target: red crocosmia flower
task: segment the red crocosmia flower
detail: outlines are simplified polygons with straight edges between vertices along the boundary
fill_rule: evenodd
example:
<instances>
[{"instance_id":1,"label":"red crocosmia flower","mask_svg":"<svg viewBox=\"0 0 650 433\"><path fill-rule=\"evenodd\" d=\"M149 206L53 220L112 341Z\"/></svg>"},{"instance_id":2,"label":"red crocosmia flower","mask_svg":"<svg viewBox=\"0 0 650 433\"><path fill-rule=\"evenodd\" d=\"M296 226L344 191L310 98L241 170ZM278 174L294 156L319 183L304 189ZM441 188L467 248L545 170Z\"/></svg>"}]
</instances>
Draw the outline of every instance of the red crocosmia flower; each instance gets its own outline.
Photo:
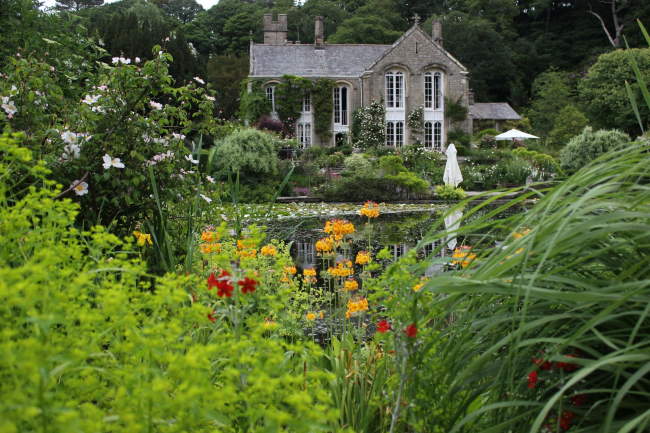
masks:
<instances>
[{"instance_id":1,"label":"red crocosmia flower","mask_svg":"<svg viewBox=\"0 0 650 433\"><path fill-rule=\"evenodd\" d=\"M217 320L215 316L214 317L215 311L213 311L207 314L207 318L212 322L214 323Z\"/></svg>"},{"instance_id":2,"label":"red crocosmia flower","mask_svg":"<svg viewBox=\"0 0 650 433\"><path fill-rule=\"evenodd\" d=\"M582 406L586 403L588 397L584 394L576 394L571 397L571 401L572 405L577 406L577 407Z\"/></svg>"},{"instance_id":3,"label":"red crocosmia flower","mask_svg":"<svg viewBox=\"0 0 650 433\"><path fill-rule=\"evenodd\" d=\"M241 286L241 292L245 294L254 292L256 289L256 285L258 284L256 280L246 277L242 280L238 280L238 285Z\"/></svg>"},{"instance_id":4,"label":"red crocosmia flower","mask_svg":"<svg viewBox=\"0 0 650 433\"><path fill-rule=\"evenodd\" d=\"M212 272L209 276L207 281L208 285L208 290L210 290L214 287L217 287L219 283L219 282L215 276L216 275Z\"/></svg>"},{"instance_id":5,"label":"red crocosmia flower","mask_svg":"<svg viewBox=\"0 0 650 433\"><path fill-rule=\"evenodd\" d=\"M541 359L533 358L532 361L535 364L539 366L541 370L550 370L553 366L552 362Z\"/></svg>"},{"instance_id":6,"label":"red crocosmia flower","mask_svg":"<svg viewBox=\"0 0 650 433\"><path fill-rule=\"evenodd\" d=\"M221 273L217 281L217 295L220 297L232 297L232 293L234 288L230 281L230 274L225 270L221 272Z\"/></svg>"},{"instance_id":7,"label":"red crocosmia flower","mask_svg":"<svg viewBox=\"0 0 650 433\"><path fill-rule=\"evenodd\" d=\"M566 362L557 362L557 368L564 370L566 372L570 372L575 371L578 367L577 365L572 363ZM570 358L574 358L577 356L573 354L565 355L565 356Z\"/></svg>"},{"instance_id":8,"label":"red crocosmia flower","mask_svg":"<svg viewBox=\"0 0 650 433\"><path fill-rule=\"evenodd\" d=\"M385 320L382 320L377 323L377 332L381 333L385 333L389 331L391 328L391 326L389 322Z\"/></svg>"},{"instance_id":9,"label":"red crocosmia flower","mask_svg":"<svg viewBox=\"0 0 650 433\"><path fill-rule=\"evenodd\" d=\"M562 430L568 430L570 427L573 419L575 415L573 412L568 411L564 411L561 416L559 421L559 425Z\"/></svg>"},{"instance_id":10,"label":"red crocosmia flower","mask_svg":"<svg viewBox=\"0 0 650 433\"><path fill-rule=\"evenodd\" d=\"M538 374L537 370L535 370L528 374L528 388L532 389L535 388L538 380Z\"/></svg>"},{"instance_id":11,"label":"red crocosmia flower","mask_svg":"<svg viewBox=\"0 0 650 433\"><path fill-rule=\"evenodd\" d=\"M407 336L411 338L415 338L417 334L417 328L415 324L411 324L407 326L404 331Z\"/></svg>"}]
</instances>

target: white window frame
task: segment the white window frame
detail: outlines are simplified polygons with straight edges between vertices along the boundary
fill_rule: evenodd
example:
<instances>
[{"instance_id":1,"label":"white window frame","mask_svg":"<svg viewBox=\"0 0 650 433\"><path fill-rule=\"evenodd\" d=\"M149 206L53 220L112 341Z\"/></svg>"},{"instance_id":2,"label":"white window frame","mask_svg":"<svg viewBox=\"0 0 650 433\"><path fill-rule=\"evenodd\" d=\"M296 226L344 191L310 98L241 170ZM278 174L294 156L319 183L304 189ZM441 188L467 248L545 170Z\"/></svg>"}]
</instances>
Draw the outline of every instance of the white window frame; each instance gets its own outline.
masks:
<instances>
[{"instance_id":1,"label":"white window frame","mask_svg":"<svg viewBox=\"0 0 650 433\"><path fill-rule=\"evenodd\" d=\"M305 113L310 113L311 111L311 95L310 93L306 93L303 98L302 105L302 112Z\"/></svg>"},{"instance_id":2,"label":"white window frame","mask_svg":"<svg viewBox=\"0 0 650 433\"><path fill-rule=\"evenodd\" d=\"M298 141L303 149L311 146L312 142L312 133L311 122L306 121L304 122L300 122L296 124L296 137Z\"/></svg>"},{"instance_id":3,"label":"white window frame","mask_svg":"<svg viewBox=\"0 0 650 433\"><path fill-rule=\"evenodd\" d=\"M427 149L438 152L443 152L443 125L442 121L438 120L428 120L424 122L424 145Z\"/></svg>"},{"instance_id":4,"label":"white window frame","mask_svg":"<svg viewBox=\"0 0 650 433\"><path fill-rule=\"evenodd\" d=\"M425 122L424 123L424 144L425 148L427 148L431 149L433 146L433 124L431 121L427 121Z\"/></svg>"},{"instance_id":5,"label":"white window frame","mask_svg":"<svg viewBox=\"0 0 650 433\"><path fill-rule=\"evenodd\" d=\"M334 125L349 126L349 115L350 93L349 86L341 84L333 88L333 97Z\"/></svg>"},{"instance_id":6,"label":"white window frame","mask_svg":"<svg viewBox=\"0 0 650 433\"><path fill-rule=\"evenodd\" d=\"M436 120L433 124L432 133L433 137L432 138L432 146L433 150L438 152L442 152L443 131L442 122Z\"/></svg>"},{"instance_id":7,"label":"white window frame","mask_svg":"<svg viewBox=\"0 0 650 433\"><path fill-rule=\"evenodd\" d=\"M385 73L385 83L384 87L385 93L385 104L387 109L393 109L404 110L405 104L405 75L402 71L396 70L392 70Z\"/></svg>"},{"instance_id":8,"label":"white window frame","mask_svg":"<svg viewBox=\"0 0 650 433\"><path fill-rule=\"evenodd\" d=\"M436 71L434 72L426 72L424 75L424 106L425 110L433 110L438 111L443 110L444 106L443 99L444 101L444 81L442 72Z\"/></svg>"},{"instance_id":9,"label":"white window frame","mask_svg":"<svg viewBox=\"0 0 650 433\"><path fill-rule=\"evenodd\" d=\"M266 96L268 101L271 102L271 112L274 113L276 112L275 101L275 85L268 85L266 88Z\"/></svg>"},{"instance_id":10,"label":"white window frame","mask_svg":"<svg viewBox=\"0 0 650 433\"><path fill-rule=\"evenodd\" d=\"M398 148L402 147L404 143L405 134L404 127L405 122L401 120L387 120L385 133L386 137L386 146L392 146Z\"/></svg>"}]
</instances>

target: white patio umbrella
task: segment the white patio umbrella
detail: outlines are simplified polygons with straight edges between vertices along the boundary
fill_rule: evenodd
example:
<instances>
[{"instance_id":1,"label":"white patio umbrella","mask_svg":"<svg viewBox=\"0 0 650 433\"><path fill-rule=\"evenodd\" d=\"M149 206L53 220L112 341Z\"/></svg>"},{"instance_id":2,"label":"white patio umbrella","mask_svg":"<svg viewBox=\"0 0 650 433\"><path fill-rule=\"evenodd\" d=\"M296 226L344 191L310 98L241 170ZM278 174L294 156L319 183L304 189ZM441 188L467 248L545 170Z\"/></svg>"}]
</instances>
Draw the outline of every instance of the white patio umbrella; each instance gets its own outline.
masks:
<instances>
[{"instance_id":1,"label":"white patio umbrella","mask_svg":"<svg viewBox=\"0 0 650 433\"><path fill-rule=\"evenodd\" d=\"M457 150L452 142L448 147L446 151L447 159L445 168L443 176L443 182L447 185L452 185L456 187L461 183L463 179L457 160Z\"/></svg>"},{"instance_id":2,"label":"white patio umbrella","mask_svg":"<svg viewBox=\"0 0 650 433\"><path fill-rule=\"evenodd\" d=\"M445 215L444 220L445 227L447 232L453 232L457 231L460 225L460 219L462 218L463 214L462 210L458 209ZM457 244L457 240L455 234L451 234L447 236L447 247L453 251Z\"/></svg>"},{"instance_id":3,"label":"white patio umbrella","mask_svg":"<svg viewBox=\"0 0 650 433\"><path fill-rule=\"evenodd\" d=\"M526 139L538 139L539 137L520 131L516 129L512 129L496 136L495 135L495 140L505 140Z\"/></svg>"}]
</instances>

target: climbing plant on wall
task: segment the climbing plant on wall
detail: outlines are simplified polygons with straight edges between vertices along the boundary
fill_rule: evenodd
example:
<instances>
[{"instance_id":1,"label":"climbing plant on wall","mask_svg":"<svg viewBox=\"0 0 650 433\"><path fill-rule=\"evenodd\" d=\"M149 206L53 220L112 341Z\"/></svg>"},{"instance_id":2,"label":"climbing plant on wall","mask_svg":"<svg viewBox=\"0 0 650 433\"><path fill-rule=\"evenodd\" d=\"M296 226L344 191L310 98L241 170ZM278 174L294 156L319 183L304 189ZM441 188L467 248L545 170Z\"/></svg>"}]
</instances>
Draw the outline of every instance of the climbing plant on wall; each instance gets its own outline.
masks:
<instances>
[{"instance_id":1,"label":"climbing plant on wall","mask_svg":"<svg viewBox=\"0 0 650 433\"><path fill-rule=\"evenodd\" d=\"M461 96L456 100L449 98L445 98L445 117L453 123L458 123L463 121L467 119L468 110L466 106L461 103Z\"/></svg>"},{"instance_id":2,"label":"climbing plant on wall","mask_svg":"<svg viewBox=\"0 0 650 433\"><path fill-rule=\"evenodd\" d=\"M240 96L240 104L239 115L240 119L253 123L257 122L262 116L270 113L272 109L271 104L268 100L262 86L262 80L243 80Z\"/></svg>"},{"instance_id":3,"label":"climbing plant on wall","mask_svg":"<svg viewBox=\"0 0 650 433\"><path fill-rule=\"evenodd\" d=\"M302 111L302 105L304 97L312 91L313 85L313 81L300 77L288 75L284 75L281 82L276 87L276 110L280 119L283 123L284 128L283 133L286 137L291 137L295 135L295 125Z\"/></svg>"},{"instance_id":4,"label":"climbing plant on wall","mask_svg":"<svg viewBox=\"0 0 650 433\"><path fill-rule=\"evenodd\" d=\"M355 110L353 114L353 124L352 129L354 146L364 149L381 146L385 144L385 110L383 102L379 101L374 101L369 105Z\"/></svg>"},{"instance_id":5,"label":"climbing plant on wall","mask_svg":"<svg viewBox=\"0 0 650 433\"><path fill-rule=\"evenodd\" d=\"M315 81L312 90L312 102L314 113L314 129L324 143L331 138L332 132L333 96L334 80L321 78Z\"/></svg>"}]
</instances>

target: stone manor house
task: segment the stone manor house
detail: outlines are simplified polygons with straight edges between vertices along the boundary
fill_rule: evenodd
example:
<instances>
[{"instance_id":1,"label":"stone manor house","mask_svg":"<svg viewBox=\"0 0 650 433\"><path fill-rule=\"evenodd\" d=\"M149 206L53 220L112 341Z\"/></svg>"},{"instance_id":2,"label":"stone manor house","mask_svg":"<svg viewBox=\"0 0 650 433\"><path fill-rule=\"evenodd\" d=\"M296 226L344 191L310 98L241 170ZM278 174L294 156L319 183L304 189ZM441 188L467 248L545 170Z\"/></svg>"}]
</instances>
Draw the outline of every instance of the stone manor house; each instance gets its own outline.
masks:
<instances>
[{"instance_id":1,"label":"stone manor house","mask_svg":"<svg viewBox=\"0 0 650 433\"><path fill-rule=\"evenodd\" d=\"M448 133L452 125L445 117L445 98L468 108L467 119L452 126L471 134L475 123L499 128L499 122L520 119L519 115L506 103L474 103L469 83L469 70L443 48L441 23L434 21L431 34L425 33L417 22L392 45L364 44L328 44L324 42L323 17L315 17L315 44L303 44L287 41L287 15L281 14L274 20L272 14L266 14L263 21L264 44L251 43L249 78L261 80L271 106L275 108L275 87L283 75L291 75L314 79L327 78L335 82L333 94L332 138L325 142L314 133L312 109L308 94L303 102L301 115L296 124L296 137L304 147L316 144L332 146L350 133L353 110L376 101L383 101L386 111L386 145L398 147L413 142L415 138L407 126L408 115L415 108L424 107L424 129L421 139L425 147L437 151L445 151Z\"/></svg>"}]
</instances>

